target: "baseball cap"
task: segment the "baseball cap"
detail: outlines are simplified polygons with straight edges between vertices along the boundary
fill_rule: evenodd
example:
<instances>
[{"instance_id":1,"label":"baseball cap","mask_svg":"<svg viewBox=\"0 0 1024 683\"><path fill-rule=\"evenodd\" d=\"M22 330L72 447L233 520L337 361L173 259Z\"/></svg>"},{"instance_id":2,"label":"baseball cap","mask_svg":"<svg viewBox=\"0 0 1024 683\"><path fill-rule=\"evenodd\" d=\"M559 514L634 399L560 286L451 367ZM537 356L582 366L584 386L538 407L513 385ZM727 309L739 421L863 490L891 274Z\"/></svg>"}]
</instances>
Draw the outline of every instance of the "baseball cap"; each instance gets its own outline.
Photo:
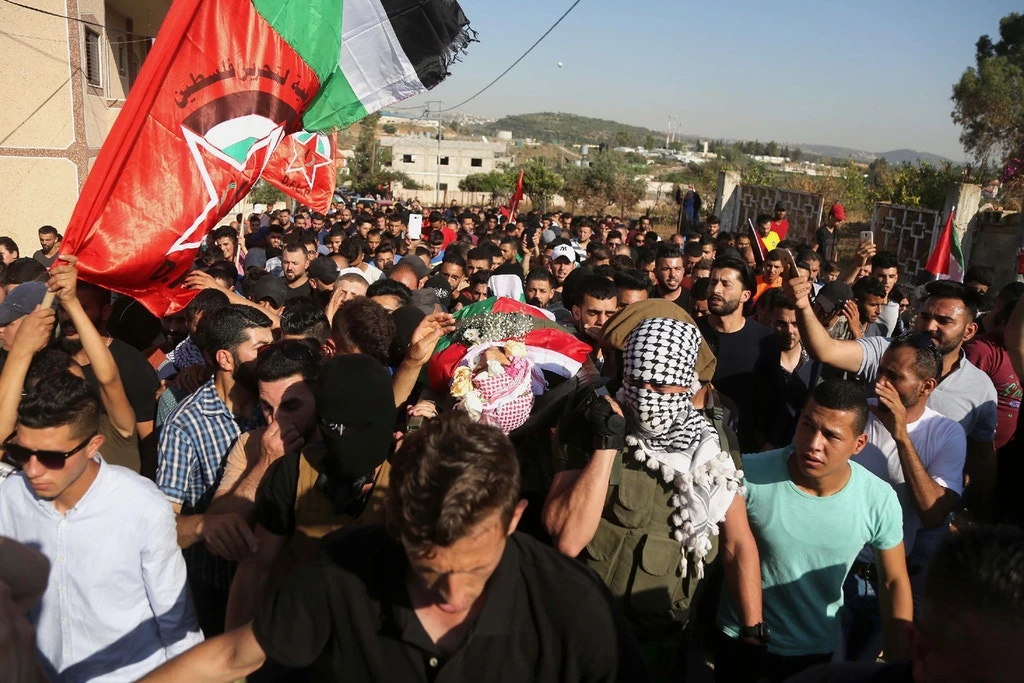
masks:
<instances>
[{"instance_id":1,"label":"baseball cap","mask_svg":"<svg viewBox=\"0 0 1024 683\"><path fill-rule=\"evenodd\" d=\"M407 263L414 271L417 279L420 280L430 274L430 267L418 256L410 254L399 263Z\"/></svg>"},{"instance_id":2,"label":"baseball cap","mask_svg":"<svg viewBox=\"0 0 1024 683\"><path fill-rule=\"evenodd\" d=\"M775 212L776 211L785 211L786 207L781 202L777 202L774 207Z\"/></svg>"},{"instance_id":3,"label":"baseball cap","mask_svg":"<svg viewBox=\"0 0 1024 683\"><path fill-rule=\"evenodd\" d=\"M541 235L541 243L545 245L549 244L555 241L559 236L554 230L550 229L545 229Z\"/></svg>"},{"instance_id":4,"label":"baseball cap","mask_svg":"<svg viewBox=\"0 0 1024 683\"><path fill-rule=\"evenodd\" d=\"M436 296L439 304L447 310L451 304L452 292L449 281L443 276L439 275L435 275L428 278L423 289L432 289Z\"/></svg>"},{"instance_id":5,"label":"baseball cap","mask_svg":"<svg viewBox=\"0 0 1024 683\"><path fill-rule=\"evenodd\" d=\"M329 285L334 283L340 275L339 268L332 258L321 256L313 260L307 271L308 276Z\"/></svg>"},{"instance_id":6,"label":"baseball cap","mask_svg":"<svg viewBox=\"0 0 1024 683\"><path fill-rule=\"evenodd\" d=\"M557 246L553 249L551 257L553 261L563 257L568 259L570 262L575 263L577 259L576 253L572 246L566 244L562 244Z\"/></svg>"},{"instance_id":7,"label":"baseball cap","mask_svg":"<svg viewBox=\"0 0 1024 683\"><path fill-rule=\"evenodd\" d=\"M327 360L322 366L314 391L321 434L326 448L325 475L337 485L352 484L369 475L388 458L392 449L395 407L391 376L387 369L375 359L365 354L345 354Z\"/></svg>"},{"instance_id":8,"label":"baseball cap","mask_svg":"<svg viewBox=\"0 0 1024 683\"><path fill-rule=\"evenodd\" d=\"M822 310L825 314L830 314L834 312L839 304L854 298L853 290L847 283L839 281L834 281L825 284L814 298L814 302L819 305Z\"/></svg>"},{"instance_id":9,"label":"baseball cap","mask_svg":"<svg viewBox=\"0 0 1024 683\"><path fill-rule=\"evenodd\" d=\"M261 270L265 269L267 259L265 250L261 248L255 247L250 249L246 254L244 262L245 269L256 268Z\"/></svg>"},{"instance_id":10,"label":"baseball cap","mask_svg":"<svg viewBox=\"0 0 1024 683\"><path fill-rule=\"evenodd\" d=\"M0 325L8 325L31 312L42 303L47 291L47 283L36 281L30 281L18 285L11 291L0 305Z\"/></svg>"},{"instance_id":11,"label":"baseball cap","mask_svg":"<svg viewBox=\"0 0 1024 683\"><path fill-rule=\"evenodd\" d=\"M840 221L845 221L845 210L842 205L837 203L832 205L829 212L829 215Z\"/></svg>"},{"instance_id":12,"label":"baseball cap","mask_svg":"<svg viewBox=\"0 0 1024 683\"><path fill-rule=\"evenodd\" d=\"M285 303L288 293L286 284L283 279L269 274L260 278L257 282L254 288L254 301L257 303L265 299L270 299L275 308L281 308Z\"/></svg>"}]
</instances>

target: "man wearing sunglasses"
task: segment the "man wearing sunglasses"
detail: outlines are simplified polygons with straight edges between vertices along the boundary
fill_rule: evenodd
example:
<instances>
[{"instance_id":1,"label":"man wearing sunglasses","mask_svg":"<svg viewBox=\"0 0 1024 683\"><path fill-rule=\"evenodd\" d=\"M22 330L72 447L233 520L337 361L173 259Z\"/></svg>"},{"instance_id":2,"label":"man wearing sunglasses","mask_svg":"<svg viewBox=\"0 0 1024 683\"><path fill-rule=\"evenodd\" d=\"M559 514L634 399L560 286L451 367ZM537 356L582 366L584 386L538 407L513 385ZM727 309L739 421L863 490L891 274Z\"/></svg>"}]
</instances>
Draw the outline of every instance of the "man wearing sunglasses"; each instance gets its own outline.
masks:
<instances>
[{"instance_id":1,"label":"man wearing sunglasses","mask_svg":"<svg viewBox=\"0 0 1024 683\"><path fill-rule=\"evenodd\" d=\"M129 470L104 462L99 453L105 439L98 434L101 410L99 401L85 380L63 371L37 384L25 394L18 407L18 429L2 445L6 458L23 469L0 485L0 534L40 549L51 562L50 579L39 608L30 614L42 665L51 680L134 680L202 640L187 585L185 565L177 541L173 512L152 483Z\"/></svg>"}]
</instances>

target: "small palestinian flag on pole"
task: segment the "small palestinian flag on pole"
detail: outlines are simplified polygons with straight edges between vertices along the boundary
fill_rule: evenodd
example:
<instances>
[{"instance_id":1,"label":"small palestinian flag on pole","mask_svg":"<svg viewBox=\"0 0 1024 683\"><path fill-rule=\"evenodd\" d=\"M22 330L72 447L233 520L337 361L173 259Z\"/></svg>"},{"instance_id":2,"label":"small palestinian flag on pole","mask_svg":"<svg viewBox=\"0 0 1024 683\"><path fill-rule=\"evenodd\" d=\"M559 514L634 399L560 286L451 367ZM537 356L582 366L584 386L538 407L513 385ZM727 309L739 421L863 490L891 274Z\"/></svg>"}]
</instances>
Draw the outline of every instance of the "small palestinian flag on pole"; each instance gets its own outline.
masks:
<instances>
[{"instance_id":1,"label":"small palestinian flag on pole","mask_svg":"<svg viewBox=\"0 0 1024 683\"><path fill-rule=\"evenodd\" d=\"M174 0L136 82L85 183L65 235L64 252L76 255L81 279L136 298L158 317L180 310L195 295L181 285L209 231L250 191L284 138L297 132L328 133L347 127L368 114L436 86L473 37L466 18L455 0Z\"/></svg>"},{"instance_id":2,"label":"small palestinian flag on pole","mask_svg":"<svg viewBox=\"0 0 1024 683\"><path fill-rule=\"evenodd\" d=\"M301 131L285 138L270 157L262 176L264 180L314 211L325 213L330 209L337 180L335 136Z\"/></svg>"},{"instance_id":3,"label":"small palestinian flag on pole","mask_svg":"<svg viewBox=\"0 0 1024 683\"><path fill-rule=\"evenodd\" d=\"M768 251L763 241L752 220L748 217L747 221L749 241L755 262L755 267L759 272L766 260Z\"/></svg>"},{"instance_id":4,"label":"small palestinian flag on pole","mask_svg":"<svg viewBox=\"0 0 1024 683\"><path fill-rule=\"evenodd\" d=\"M925 270L934 275L936 280L951 280L962 283L965 270L965 262L959 238L954 225L955 205L950 211L944 230L939 237L926 265Z\"/></svg>"},{"instance_id":5,"label":"small palestinian flag on pole","mask_svg":"<svg viewBox=\"0 0 1024 683\"><path fill-rule=\"evenodd\" d=\"M500 213L506 218L507 222L516 222L518 210L518 206L524 194L523 181L525 171L521 170L515 189L509 201L508 206L499 208Z\"/></svg>"}]
</instances>

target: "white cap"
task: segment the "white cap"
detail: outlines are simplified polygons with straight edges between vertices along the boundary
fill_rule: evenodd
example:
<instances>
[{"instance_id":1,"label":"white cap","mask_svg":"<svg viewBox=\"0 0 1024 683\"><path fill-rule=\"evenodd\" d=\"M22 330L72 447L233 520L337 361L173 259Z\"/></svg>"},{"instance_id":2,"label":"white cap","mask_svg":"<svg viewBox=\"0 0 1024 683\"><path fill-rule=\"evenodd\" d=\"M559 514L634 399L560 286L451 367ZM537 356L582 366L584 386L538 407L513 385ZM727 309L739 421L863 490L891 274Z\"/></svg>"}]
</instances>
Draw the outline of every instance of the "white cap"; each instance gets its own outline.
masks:
<instances>
[{"instance_id":1,"label":"white cap","mask_svg":"<svg viewBox=\"0 0 1024 683\"><path fill-rule=\"evenodd\" d=\"M553 261L561 257L568 258L572 263L576 263L577 255L573 247L567 244L562 244L555 247L552 252L551 258Z\"/></svg>"},{"instance_id":2,"label":"white cap","mask_svg":"<svg viewBox=\"0 0 1024 683\"><path fill-rule=\"evenodd\" d=\"M266 206L261 203L256 203L253 207L253 212L259 214L263 214L266 210Z\"/></svg>"},{"instance_id":3,"label":"white cap","mask_svg":"<svg viewBox=\"0 0 1024 683\"><path fill-rule=\"evenodd\" d=\"M339 278L344 275L349 274L356 274L362 277L366 280L368 284L372 284L367 274L363 272L360 268L356 267L348 267L350 268L340 269L338 276Z\"/></svg>"}]
</instances>

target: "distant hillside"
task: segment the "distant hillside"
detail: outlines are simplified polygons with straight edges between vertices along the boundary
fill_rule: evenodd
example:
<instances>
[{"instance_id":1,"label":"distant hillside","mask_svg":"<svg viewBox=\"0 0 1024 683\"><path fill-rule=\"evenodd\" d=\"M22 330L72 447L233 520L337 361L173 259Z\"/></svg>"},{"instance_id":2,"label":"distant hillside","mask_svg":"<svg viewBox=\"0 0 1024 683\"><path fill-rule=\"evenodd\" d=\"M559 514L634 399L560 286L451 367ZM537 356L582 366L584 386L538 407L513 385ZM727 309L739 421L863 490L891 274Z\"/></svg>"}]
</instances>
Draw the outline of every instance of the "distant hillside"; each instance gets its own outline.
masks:
<instances>
[{"instance_id":1,"label":"distant hillside","mask_svg":"<svg viewBox=\"0 0 1024 683\"><path fill-rule=\"evenodd\" d=\"M518 115L509 115L489 123L472 125L460 128L460 132L466 132L474 134L492 135L501 130L511 131L514 138L532 138L542 142L581 143L596 144L604 142L614 145L621 141L629 145L642 145L647 136L653 136L655 140L664 140L664 133L641 127L628 125L613 121L563 113L544 112Z\"/></svg>"},{"instance_id":2,"label":"distant hillside","mask_svg":"<svg viewBox=\"0 0 1024 683\"><path fill-rule=\"evenodd\" d=\"M930 153L917 151L908 149L899 149L886 152L879 152L877 156L884 158L891 164L896 164L906 162L911 163L922 162L930 164L934 166L952 161L948 158Z\"/></svg>"},{"instance_id":3,"label":"distant hillside","mask_svg":"<svg viewBox=\"0 0 1024 683\"><path fill-rule=\"evenodd\" d=\"M595 144L606 142L613 146L618 145L633 146L644 145L649 136L654 137L655 147L663 145L665 133L643 127L628 125L614 121L565 113L544 112L505 116L499 119L483 123L465 123L460 126L460 132L477 135L491 136L502 130L511 131L514 138L531 138L541 142L558 142L564 144ZM868 163L882 156L891 163L912 162L920 161L935 165L952 161L939 155L907 149L900 149L884 152L872 152L839 146L807 144L779 141L779 145L800 148L806 155L842 161L849 159L857 162ZM688 134L676 137L689 142L696 142L700 137Z\"/></svg>"}]
</instances>

